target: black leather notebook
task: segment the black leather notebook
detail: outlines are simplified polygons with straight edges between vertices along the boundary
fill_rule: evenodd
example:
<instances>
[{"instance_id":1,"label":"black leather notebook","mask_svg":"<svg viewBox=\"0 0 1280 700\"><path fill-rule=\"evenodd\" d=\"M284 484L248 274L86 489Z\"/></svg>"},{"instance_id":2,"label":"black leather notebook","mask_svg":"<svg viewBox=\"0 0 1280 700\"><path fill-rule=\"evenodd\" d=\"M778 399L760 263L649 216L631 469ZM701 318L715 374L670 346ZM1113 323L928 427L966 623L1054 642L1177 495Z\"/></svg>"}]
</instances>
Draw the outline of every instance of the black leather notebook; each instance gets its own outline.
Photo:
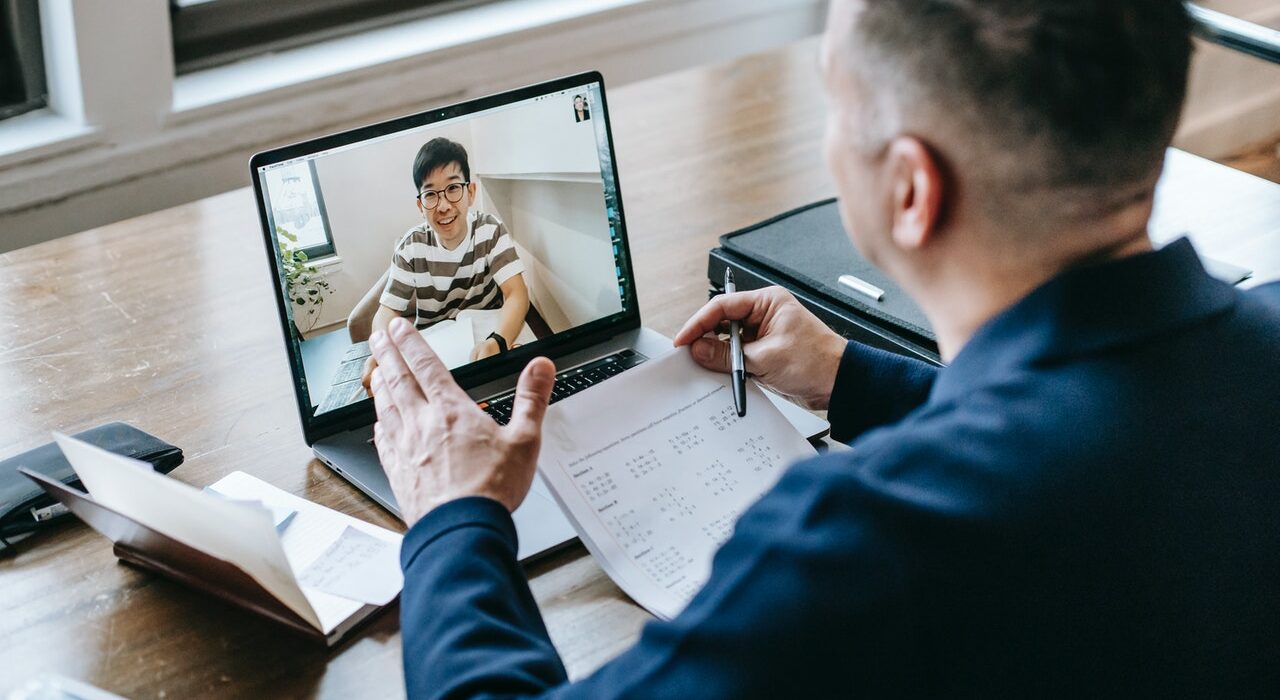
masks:
<instances>
[{"instance_id":1,"label":"black leather notebook","mask_svg":"<svg viewBox=\"0 0 1280 700\"><path fill-rule=\"evenodd\" d=\"M885 327L936 343L936 338L922 310L892 280L859 254L844 230L835 199L827 199L795 209L749 227L722 236L720 240L723 249L779 274L802 290L876 320ZM878 302L839 283L840 275L853 275L884 290L884 299Z\"/></svg>"}]
</instances>

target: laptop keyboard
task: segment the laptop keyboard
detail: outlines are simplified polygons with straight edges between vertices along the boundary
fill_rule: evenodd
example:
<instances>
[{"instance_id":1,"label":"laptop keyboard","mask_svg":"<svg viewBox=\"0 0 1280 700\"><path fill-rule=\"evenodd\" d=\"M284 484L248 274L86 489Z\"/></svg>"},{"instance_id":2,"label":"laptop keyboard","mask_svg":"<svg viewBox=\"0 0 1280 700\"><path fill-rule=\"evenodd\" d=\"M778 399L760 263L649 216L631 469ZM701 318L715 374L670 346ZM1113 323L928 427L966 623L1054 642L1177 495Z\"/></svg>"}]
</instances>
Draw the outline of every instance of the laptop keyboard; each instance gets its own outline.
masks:
<instances>
[{"instance_id":1,"label":"laptop keyboard","mask_svg":"<svg viewBox=\"0 0 1280 700\"><path fill-rule=\"evenodd\" d=\"M632 350L627 349L576 367L558 372L550 400L550 404L559 401L644 362L648 358ZM501 425L506 425L510 419L514 398L514 391L477 404Z\"/></svg>"}]
</instances>

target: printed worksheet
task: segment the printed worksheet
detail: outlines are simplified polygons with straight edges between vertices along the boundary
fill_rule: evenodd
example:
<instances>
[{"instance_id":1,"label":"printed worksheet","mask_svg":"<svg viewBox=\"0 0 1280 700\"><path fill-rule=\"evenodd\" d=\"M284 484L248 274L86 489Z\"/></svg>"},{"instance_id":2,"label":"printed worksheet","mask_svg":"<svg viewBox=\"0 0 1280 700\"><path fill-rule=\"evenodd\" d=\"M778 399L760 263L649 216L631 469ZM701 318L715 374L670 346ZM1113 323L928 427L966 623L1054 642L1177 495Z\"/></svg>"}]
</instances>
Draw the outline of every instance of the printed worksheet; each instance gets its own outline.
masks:
<instances>
[{"instance_id":1,"label":"printed worksheet","mask_svg":"<svg viewBox=\"0 0 1280 700\"><path fill-rule=\"evenodd\" d=\"M816 452L754 383L748 381L747 415L739 418L734 406L730 377L700 368L683 348L647 362L594 387L550 406L547 414L539 466L544 479L586 546L612 579L641 606L667 620L680 612L707 580L715 550L729 537L739 516L764 493L790 464Z\"/></svg>"}]
</instances>

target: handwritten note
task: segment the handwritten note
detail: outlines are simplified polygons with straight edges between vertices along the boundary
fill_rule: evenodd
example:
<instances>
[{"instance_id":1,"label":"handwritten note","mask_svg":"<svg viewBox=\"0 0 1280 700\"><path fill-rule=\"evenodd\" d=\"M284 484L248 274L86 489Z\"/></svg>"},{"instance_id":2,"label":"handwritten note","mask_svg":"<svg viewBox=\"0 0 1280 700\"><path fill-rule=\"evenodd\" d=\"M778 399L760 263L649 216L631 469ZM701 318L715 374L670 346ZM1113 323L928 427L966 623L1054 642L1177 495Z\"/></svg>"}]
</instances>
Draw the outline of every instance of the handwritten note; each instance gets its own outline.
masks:
<instances>
[{"instance_id":1,"label":"handwritten note","mask_svg":"<svg viewBox=\"0 0 1280 700\"><path fill-rule=\"evenodd\" d=\"M393 544L365 533L348 525L339 537L312 563L298 577L299 582L304 586L337 596L379 606L387 604L400 592L403 582L398 556L398 550Z\"/></svg>"},{"instance_id":2,"label":"handwritten note","mask_svg":"<svg viewBox=\"0 0 1280 700\"><path fill-rule=\"evenodd\" d=\"M684 351L675 351L549 407L539 469L584 543L615 582L640 604L662 618L677 615L706 581L715 550L731 535L734 523L776 480L790 463L815 453L812 447L753 383L748 385L748 415L737 417L728 377L699 368Z\"/></svg>"}]
</instances>

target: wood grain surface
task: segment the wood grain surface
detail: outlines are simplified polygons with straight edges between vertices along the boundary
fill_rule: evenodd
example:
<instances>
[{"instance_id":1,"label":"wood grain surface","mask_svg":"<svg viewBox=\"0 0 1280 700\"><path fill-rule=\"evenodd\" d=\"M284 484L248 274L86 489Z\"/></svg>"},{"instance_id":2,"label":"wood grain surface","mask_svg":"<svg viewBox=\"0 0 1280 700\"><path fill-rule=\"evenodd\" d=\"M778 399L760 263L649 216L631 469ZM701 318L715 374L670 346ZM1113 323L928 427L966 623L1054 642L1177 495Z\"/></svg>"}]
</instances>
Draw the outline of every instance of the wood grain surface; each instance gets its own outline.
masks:
<instances>
[{"instance_id":1,"label":"wood grain surface","mask_svg":"<svg viewBox=\"0 0 1280 700\"><path fill-rule=\"evenodd\" d=\"M51 429L72 433L110 420L124 420L182 447L187 459L173 477L201 487L234 470L245 470L300 496L385 526L400 528L392 517L313 459L302 438L252 194L246 188L0 256L0 457L48 442ZM364 633L332 651L321 650L281 628L163 579L117 563L106 540L74 520L36 536L0 558L0 694L45 670L80 679L129 697L402 697L403 692L398 610L383 615ZM718 235L834 193L820 154L824 106L816 69L816 43L812 39L787 48L622 87L609 93L620 176L645 323L669 335L706 299L706 254ZM1189 156L1178 160L1174 195L1161 203L1165 222L1196 227L1196 244L1218 257L1258 270L1258 278L1280 278L1280 188ZM581 677L631 644L648 617L613 585L579 545L529 567L533 590L571 674Z\"/></svg>"}]
</instances>

